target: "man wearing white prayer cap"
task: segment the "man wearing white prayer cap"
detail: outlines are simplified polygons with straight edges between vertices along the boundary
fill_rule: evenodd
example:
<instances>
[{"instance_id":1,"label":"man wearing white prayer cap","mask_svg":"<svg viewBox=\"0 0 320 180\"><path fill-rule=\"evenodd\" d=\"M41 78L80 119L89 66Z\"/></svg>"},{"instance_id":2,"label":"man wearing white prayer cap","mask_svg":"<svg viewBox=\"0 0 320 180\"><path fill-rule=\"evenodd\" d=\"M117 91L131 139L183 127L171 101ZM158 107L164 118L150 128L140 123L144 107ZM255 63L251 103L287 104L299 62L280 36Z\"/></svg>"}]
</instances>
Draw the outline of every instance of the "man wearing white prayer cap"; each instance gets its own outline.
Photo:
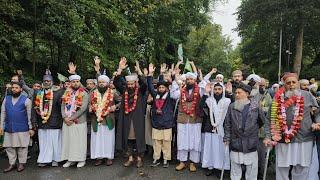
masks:
<instances>
[{"instance_id":1,"label":"man wearing white prayer cap","mask_svg":"<svg viewBox=\"0 0 320 180\"><path fill-rule=\"evenodd\" d=\"M93 90L90 94L89 114L95 114L95 118L91 118L91 141L90 139L91 147L90 146L91 159L96 159L95 166L98 166L102 164L104 158L106 161L106 165L109 166L113 164L112 160L114 159L115 143L115 117L114 113L116 109L115 102L116 97L114 91L109 87L110 79L107 75L100 75L98 78L98 84L97 88Z\"/></svg>"},{"instance_id":2,"label":"man wearing white prayer cap","mask_svg":"<svg viewBox=\"0 0 320 180\"><path fill-rule=\"evenodd\" d=\"M136 149L136 167L139 168L143 166L142 156L144 153L146 148L145 137L145 106L144 95L146 92L147 86L145 80L141 77L136 76L138 75L132 74L125 77L121 75L123 70L127 68L127 63L126 58L122 57L120 61L116 77L114 79L114 84L116 88L122 97L121 104L117 126L116 145L117 149L126 152L129 156L127 161L123 165L126 167L132 166L134 162L133 149Z\"/></svg>"},{"instance_id":3,"label":"man wearing white prayer cap","mask_svg":"<svg viewBox=\"0 0 320 180\"><path fill-rule=\"evenodd\" d=\"M217 82L222 83L223 83L224 77L222 74L217 74L215 79L216 79Z\"/></svg>"},{"instance_id":4,"label":"man wearing white prayer cap","mask_svg":"<svg viewBox=\"0 0 320 180\"><path fill-rule=\"evenodd\" d=\"M81 77L78 75L72 75L68 78L71 82L71 86L65 90L65 92L62 98L62 102L61 109L62 117L64 121L62 128L62 144L61 161L68 160L63 166L65 168L69 167L77 163L78 168L85 166L86 155L87 147L87 110L89 101L89 97L86 91L81 85Z\"/></svg>"},{"instance_id":5,"label":"man wearing white prayer cap","mask_svg":"<svg viewBox=\"0 0 320 180\"><path fill-rule=\"evenodd\" d=\"M176 169L178 171L185 169L187 166L187 161L190 160L189 170L192 172L196 171L195 163L200 163L201 141L201 121L202 123L201 112L202 112L199 107L200 97L200 89L196 82L197 74L189 72L185 74L186 78L186 84L181 89L176 81L173 81L171 89L172 94L172 98L176 99L180 98L180 103L177 121L177 145L178 149L177 158L180 162ZM189 158L187 157L190 153Z\"/></svg>"}]
</instances>

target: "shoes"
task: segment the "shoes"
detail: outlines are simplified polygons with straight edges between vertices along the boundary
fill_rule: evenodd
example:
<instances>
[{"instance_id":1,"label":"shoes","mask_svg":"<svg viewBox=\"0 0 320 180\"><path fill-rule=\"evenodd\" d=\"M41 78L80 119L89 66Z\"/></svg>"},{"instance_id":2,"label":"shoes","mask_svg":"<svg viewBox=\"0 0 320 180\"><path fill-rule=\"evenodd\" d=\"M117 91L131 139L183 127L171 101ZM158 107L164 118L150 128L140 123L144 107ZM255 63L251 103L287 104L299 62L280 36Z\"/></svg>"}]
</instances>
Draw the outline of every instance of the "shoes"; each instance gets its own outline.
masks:
<instances>
[{"instance_id":1,"label":"shoes","mask_svg":"<svg viewBox=\"0 0 320 180\"><path fill-rule=\"evenodd\" d=\"M40 163L39 162L38 167L46 167L48 165L45 163Z\"/></svg>"},{"instance_id":2,"label":"shoes","mask_svg":"<svg viewBox=\"0 0 320 180\"><path fill-rule=\"evenodd\" d=\"M113 163L113 161L111 159L107 159L106 164L107 166L111 166Z\"/></svg>"},{"instance_id":3,"label":"shoes","mask_svg":"<svg viewBox=\"0 0 320 180\"><path fill-rule=\"evenodd\" d=\"M54 161L53 161L51 165L53 167L58 167L59 166L58 162Z\"/></svg>"},{"instance_id":4,"label":"shoes","mask_svg":"<svg viewBox=\"0 0 320 180\"><path fill-rule=\"evenodd\" d=\"M123 164L125 167L129 167L132 166L133 162L133 160L129 160L129 159Z\"/></svg>"},{"instance_id":5,"label":"shoes","mask_svg":"<svg viewBox=\"0 0 320 180\"><path fill-rule=\"evenodd\" d=\"M11 171L15 169L16 167L16 165L9 165L9 167L3 170L5 171L2 172L6 173Z\"/></svg>"},{"instance_id":6,"label":"shoes","mask_svg":"<svg viewBox=\"0 0 320 180\"><path fill-rule=\"evenodd\" d=\"M63 168L67 168L76 164L75 162L67 161L63 166Z\"/></svg>"},{"instance_id":7,"label":"shoes","mask_svg":"<svg viewBox=\"0 0 320 180\"><path fill-rule=\"evenodd\" d=\"M180 163L177 167L176 165L176 170L179 171L180 171L186 168L186 164L184 162L180 162Z\"/></svg>"},{"instance_id":8,"label":"shoes","mask_svg":"<svg viewBox=\"0 0 320 180\"><path fill-rule=\"evenodd\" d=\"M77 168L81 168L85 166L85 161L80 161L82 162L78 162L77 167Z\"/></svg>"},{"instance_id":9,"label":"shoes","mask_svg":"<svg viewBox=\"0 0 320 180\"><path fill-rule=\"evenodd\" d=\"M17 171L20 172L24 171L25 167L24 168L24 164L20 163L18 166L18 167Z\"/></svg>"},{"instance_id":10,"label":"shoes","mask_svg":"<svg viewBox=\"0 0 320 180\"><path fill-rule=\"evenodd\" d=\"M143 162L142 159L137 159L136 166L137 168L141 168L143 166Z\"/></svg>"},{"instance_id":11,"label":"shoes","mask_svg":"<svg viewBox=\"0 0 320 180\"><path fill-rule=\"evenodd\" d=\"M212 176L214 173L214 171L210 169L208 169L205 175L208 176Z\"/></svg>"},{"instance_id":12,"label":"shoes","mask_svg":"<svg viewBox=\"0 0 320 180\"><path fill-rule=\"evenodd\" d=\"M149 166L154 167L155 167L159 165L160 165L160 161L158 160L154 160L152 164Z\"/></svg>"},{"instance_id":13,"label":"shoes","mask_svg":"<svg viewBox=\"0 0 320 180\"><path fill-rule=\"evenodd\" d=\"M94 165L96 166L100 166L103 162L103 160L101 159L97 159Z\"/></svg>"},{"instance_id":14,"label":"shoes","mask_svg":"<svg viewBox=\"0 0 320 180\"><path fill-rule=\"evenodd\" d=\"M168 168L169 166L169 162L166 160L164 160L163 164L163 168Z\"/></svg>"},{"instance_id":15,"label":"shoes","mask_svg":"<svg viewBox=\"0 0 320 180\"><path fill-rule=\"evenodd\" d=\"M197 168L196 170L196 167L194 163L190 163L189 168L190 172L196 172Z\"/></svg>"}]
</instances>

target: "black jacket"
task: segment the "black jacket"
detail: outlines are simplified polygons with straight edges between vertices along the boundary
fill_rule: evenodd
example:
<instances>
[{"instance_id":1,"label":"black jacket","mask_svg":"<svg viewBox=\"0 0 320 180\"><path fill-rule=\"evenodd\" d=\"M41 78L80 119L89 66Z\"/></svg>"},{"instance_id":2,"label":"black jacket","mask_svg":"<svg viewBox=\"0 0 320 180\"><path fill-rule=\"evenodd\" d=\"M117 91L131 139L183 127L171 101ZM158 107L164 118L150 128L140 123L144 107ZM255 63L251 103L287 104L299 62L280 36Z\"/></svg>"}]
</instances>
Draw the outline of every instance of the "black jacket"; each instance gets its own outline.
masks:
<instances>
[{"instance_id":1,"label":"black jacket","mask_svg":"<svg viewBox=\"0 0 320 180\"><path fill-rule=\"evenodd\" d=\"M34 107L35 105L35 103L33 101L32 112L32 122L35 127L36 125L38 129L61 129L62 127L63 121L61 113L61 99L63 95L65 90L64 89L60 89L56 91L53 91L53 98L52 111L47 123L42 123L42 119L41 117L36 111ZM37 92L35 92L34 95L34 101L35 99Z\"/></svg>"}]
</instances>

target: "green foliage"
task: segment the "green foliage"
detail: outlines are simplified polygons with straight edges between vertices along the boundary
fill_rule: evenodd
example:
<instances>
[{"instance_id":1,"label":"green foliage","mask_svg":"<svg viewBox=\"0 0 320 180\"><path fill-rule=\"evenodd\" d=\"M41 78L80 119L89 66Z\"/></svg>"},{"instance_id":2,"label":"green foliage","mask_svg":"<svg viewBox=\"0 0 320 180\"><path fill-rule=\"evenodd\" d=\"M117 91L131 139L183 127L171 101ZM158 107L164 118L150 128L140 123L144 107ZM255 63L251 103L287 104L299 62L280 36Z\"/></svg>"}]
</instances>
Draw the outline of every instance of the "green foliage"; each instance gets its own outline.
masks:
<instances>
[{"instance_id":1,"label":"green foliage","mask_svg":"<svg viewBox=\"0 0 320 180\"><path fill-rule=\"evenodd\" d=\"M282 64L282 72L287 71L292 71L294 62L300 59L295 58L297 44L296 43L300 27L304 30L303 39L303 45L302 68L301 77L310 77L310 73L306 72L314 65L319 64L320 36L319 30L320 24L320 4L318 0L301 1L297 0L290 1L286 0L270 0L266 1L256 0L243 0L242 3L237 12L239 22L238 31L242 38L241 49L241 56L244 63L255 69L255 72L259 73L273 81L277 80L279 45L279 33L281 28L283 31ZM289 49L292 53L289 60L286 51ZM320 78L318 74L316 78Z\"/></svg>"},{"instance_id":2,"label":"green foliage","mask_svg":"<svg viewBox=\"0 0 320 180\"><path fill-rule=\"evenodd\" d=\"M113 0L109 1L99 0L72 0L68 1L56 0L37 0L21 1L13 0L9 1L1 0L0 5L0 11L1 17L0 22L0 68L1 78L5 79L14 73L15 69L23 69L25 76L31 77L33 61L36 64L34 79L40 79L48 65L55 76L58 71L66 75L67 63L71 61L77 63L77 72L85 78L94 77L93 58L96 54L101 57L103 66L110 75L116 67L120 56L126 56L132 66L133 60L139 60L145 65L150 62L158 64L165 62L169 64L177 61L177 52L178 43L187 43L189 33L209 23L208 13L216 0L135 0L125 1ZM219 60L225 55L218 50L214 53ZM216 34L214 38L222 38Z\"/></svg>"}]
</instances>

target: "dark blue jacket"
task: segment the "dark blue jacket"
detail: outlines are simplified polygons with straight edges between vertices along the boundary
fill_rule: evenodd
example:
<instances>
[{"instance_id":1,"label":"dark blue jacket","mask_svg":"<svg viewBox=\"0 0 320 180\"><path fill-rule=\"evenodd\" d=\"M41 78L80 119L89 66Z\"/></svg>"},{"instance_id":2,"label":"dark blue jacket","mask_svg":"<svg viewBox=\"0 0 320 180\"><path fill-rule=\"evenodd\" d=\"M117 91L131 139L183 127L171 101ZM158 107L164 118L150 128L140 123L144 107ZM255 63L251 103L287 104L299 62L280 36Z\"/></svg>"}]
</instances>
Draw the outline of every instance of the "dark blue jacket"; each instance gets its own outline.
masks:
<instances>
[{"instance_id":1,"label":"dark blue jacket","mask_svg":"<svg viewBox=\"0 0 320 180\"><path fill-rule=\"evenodd\" d=\"M149 92L152 96L154 100L153 103L151 111L152 127L156 129L169 129L175 126L174 110L175 106L175 100L171 98L170 99L170 94L169 92L167 96L164 105L162 109L162 114L160 115L156 113L156 109L155 102L157 94L152 83L153 81L153 77L149 76L147 78L147 83Z\"/></svg>"},{"instance_id":2,"label":"dark blue jacket","mask_svg":"<svg viewBox=\"0 0 320 180\"><path fill-rule=\"evenodd\" d=\"M20 132L24 132L29 131L28 120L27 109L25 105L25 102L27 98L23 95L22 94L14 106L12 102L12 96L7 96L5 102L6 115L5 122L5 132L11 133Z\"/></svg>"}]
</instances>

